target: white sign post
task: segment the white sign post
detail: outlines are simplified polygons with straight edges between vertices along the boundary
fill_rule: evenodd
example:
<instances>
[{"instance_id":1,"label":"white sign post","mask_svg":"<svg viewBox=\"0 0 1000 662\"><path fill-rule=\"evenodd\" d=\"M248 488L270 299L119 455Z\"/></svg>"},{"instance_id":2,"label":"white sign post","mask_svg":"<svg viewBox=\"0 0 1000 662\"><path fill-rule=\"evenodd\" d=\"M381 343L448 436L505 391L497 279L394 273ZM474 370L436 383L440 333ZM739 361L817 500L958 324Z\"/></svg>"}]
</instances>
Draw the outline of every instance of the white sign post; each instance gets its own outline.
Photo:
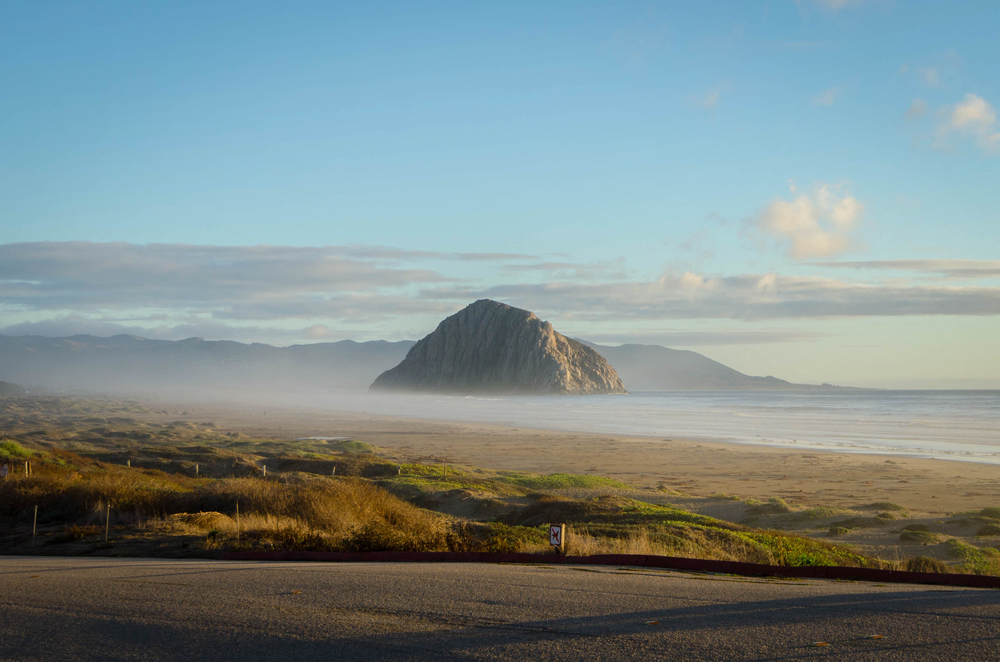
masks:
<instances>
[{"instance_id":1,"label":"white sign post","mask_svg":"<svg viewBox=\"0 0 1000 662\"><path fill-rule=\"evenodd\" d=\"M564 552L565 540L565 524L550 524L549 531L549 539L550 545L554 547L557 554L561 554Z\"/></svg>"}]
</instances>

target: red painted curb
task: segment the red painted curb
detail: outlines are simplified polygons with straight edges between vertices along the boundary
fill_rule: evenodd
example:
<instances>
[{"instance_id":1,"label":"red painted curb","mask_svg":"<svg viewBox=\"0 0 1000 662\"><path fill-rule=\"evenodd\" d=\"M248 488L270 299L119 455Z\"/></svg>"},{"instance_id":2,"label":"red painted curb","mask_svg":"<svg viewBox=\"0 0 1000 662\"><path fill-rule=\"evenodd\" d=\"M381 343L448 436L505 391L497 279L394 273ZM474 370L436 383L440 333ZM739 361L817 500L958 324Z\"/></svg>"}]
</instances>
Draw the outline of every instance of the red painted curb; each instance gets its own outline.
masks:
<instances>
[{"instance_id":1,"label":"red painted curb","mask_svg":"<svg viewBox=\"0 0 1000 662\"><path fill-rule=\"evenodd\" d=\"M982 588L1000 588L1000 577L976 575L926 573L832 566L778 566L739 562L646 555L613 555L567 556L519 553L438 552L369 552L347 553L292 551L267 552L263 551L223 552L220 557L224 560L257 561L395 562L447 562L553 564L633 566L740 575L871 581L889 583L913 583Z\"/></svg>"}]
</instances>

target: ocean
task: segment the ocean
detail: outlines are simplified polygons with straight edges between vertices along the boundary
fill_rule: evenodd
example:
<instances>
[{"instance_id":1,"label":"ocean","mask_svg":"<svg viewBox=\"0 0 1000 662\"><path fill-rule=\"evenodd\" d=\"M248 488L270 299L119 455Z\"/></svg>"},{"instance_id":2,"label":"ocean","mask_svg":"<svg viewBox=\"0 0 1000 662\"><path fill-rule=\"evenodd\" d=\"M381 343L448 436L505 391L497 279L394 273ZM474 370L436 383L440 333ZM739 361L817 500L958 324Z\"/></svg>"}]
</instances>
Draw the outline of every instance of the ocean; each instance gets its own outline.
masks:
<instances>
[{"instance_id":1,"label":"ocean","mask_svg":"<svg viewBox=\"0 0 1000 662\"><path fill-rule=\"evenodd\" d=\"M694 439L857 453L883 453L1000 464L1000 391L814 390L763 392L639 392L624 396L529 396L495 397L424 395L391 396L369 395L334 396L334 408L413 418L489 423L556 430L636 435L665 439Z\"/></svg>"}]
</instances>

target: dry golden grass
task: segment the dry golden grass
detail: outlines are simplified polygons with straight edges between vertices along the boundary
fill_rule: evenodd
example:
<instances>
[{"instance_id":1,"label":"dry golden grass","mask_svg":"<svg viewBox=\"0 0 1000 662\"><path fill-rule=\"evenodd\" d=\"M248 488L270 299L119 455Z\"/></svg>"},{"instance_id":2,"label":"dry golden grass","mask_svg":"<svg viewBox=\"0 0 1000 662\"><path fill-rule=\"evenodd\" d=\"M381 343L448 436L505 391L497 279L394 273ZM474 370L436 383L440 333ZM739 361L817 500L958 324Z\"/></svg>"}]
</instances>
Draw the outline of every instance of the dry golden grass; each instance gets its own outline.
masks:
<instances>
[{"instance_id":1,"label":"dry golden grass","mask_svg":"<svg viewBox=\"0 0 1000 662\"><path fill-rule=\"evenodd\" d=\"M567 540L567 553L574 555L609 554L657 555L741 561L757 563L773 563L774 559L764 550L737 537L728 535L724 532L708 532L697 530L684 530L682 535L672 535L665 539L656 540L650 536L648 530L639 528L622 537L591 536L586 533L571 532Z\"/></svg>"},{"instance_id":2,"label":"dry golden grass","mask_svg":"<svg viewBox=\"0 0 1000 662\"><path fill-rule=\"evenodd\" d=\"M172 524L175 528L208 531L211 544L234 541L238 528L242 545L284 546L306 549L387 550L429 550L448 549L449 524L445 518L412 505L365 480L293 475L276 481L253 478L199 479L149 470L129 469L79 461L79 471L54 464L41 467L35 475L13 477L0 483L0 515L22 520L38 506L41 523L55 522L68 526L91 526L104 523L109 503L112 527L145 527L156 521ZM239 526L236 519L237 504L240 512Z\"/></svg>"},{"instance_id":3,"label":"dry golden grass","mask_svg":"<svg viewBox=\"0 0 1000 662\"><path fill-rule=\"evenodd\" d=\"M572 534L567 540L566 554L583 556L601 554L670 555L673 550L667 546L651 541L646 531L638 531L624 538L617 538L595 537L585 534Z\"/></svg>"}]
</instances>

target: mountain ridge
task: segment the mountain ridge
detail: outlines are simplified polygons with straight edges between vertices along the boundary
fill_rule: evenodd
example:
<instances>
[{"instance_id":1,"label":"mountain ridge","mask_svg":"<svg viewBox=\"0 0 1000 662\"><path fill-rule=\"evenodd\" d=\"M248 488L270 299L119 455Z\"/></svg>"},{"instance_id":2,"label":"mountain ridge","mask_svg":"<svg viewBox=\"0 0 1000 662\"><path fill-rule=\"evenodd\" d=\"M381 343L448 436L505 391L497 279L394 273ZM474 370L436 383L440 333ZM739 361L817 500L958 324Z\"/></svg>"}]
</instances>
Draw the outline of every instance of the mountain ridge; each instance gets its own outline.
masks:
<instances>
[{"instance_id":1,"label":"mountain ridge","mask_svg":"<svg viewBox=\"0 0 1000 662\"><path fill-rule=\"evenodd\" d=\"M69 389L96 392L150 393L169 388L182 391L194 383L212 389L239 387L269 389L312 389L332 391L364 391L380 373L399 364L417 341L343 341L299 344L283 347L268 344L194 338L179 340L150 339L126 334L105 337L82 334L56 338L44 336L11 336L0 334L0 381L59 390ZM632 391L679 390L786 390L828 388L832 387L794 384L774 378L748 376L690 350L675 350L657 345L608 346L581 340L582 344L593 345L617 372L625 388ZM717 370L719 365L730 379L709 378L703 375ZM677 368L677 357L688 357L691 373Z\"/></svg>"},{"instance_id":2,"label":"mountain ridge","mask_svg":"<svg viewBox=\"0 0 1000 662\"><path fill-rule=\"evenodd\" d=\"M803 390L843 388L827 384L819 385L797 384L771 376L762 377L747 375L696 352L669 348L658 345L630 344L608 346L579 340L600 352L617 371L623 382L633 391L752 391Z\"/></svg>"}]
</instances>

